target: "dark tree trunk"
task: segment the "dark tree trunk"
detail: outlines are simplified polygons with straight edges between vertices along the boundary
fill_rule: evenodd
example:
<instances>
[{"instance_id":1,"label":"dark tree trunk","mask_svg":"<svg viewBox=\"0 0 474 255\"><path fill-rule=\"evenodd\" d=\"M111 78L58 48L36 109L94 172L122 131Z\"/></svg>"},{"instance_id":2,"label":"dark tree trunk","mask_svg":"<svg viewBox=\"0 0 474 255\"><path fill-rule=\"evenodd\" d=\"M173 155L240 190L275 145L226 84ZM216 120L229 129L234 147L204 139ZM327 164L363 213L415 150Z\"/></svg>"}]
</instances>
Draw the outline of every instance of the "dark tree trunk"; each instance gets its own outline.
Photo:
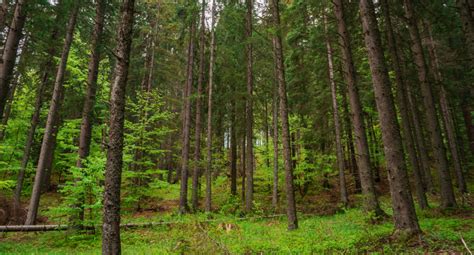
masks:
<instances>
[{"instance_id":1,"label":"dark tree trunk","mask_svg":"<svg viewBox=\"0 0 474 255\"><path fill-rule=\"evenodd\" d=\"M11 82L13 78L13 71L15 66L15 62L18 48L26 18L26 10L28 7L29 0L17 0L13 16L8 33L4 46L2 58L0 65L0 121L3 117L4 111L10 90Z\"/></svg>"},{"instance_id":2,"label":"dark tree trunk","mask_svg":"<svg viewBox=\"0 0 474 255\"><path fill-rule=\"evenodd\" d=\"M123 153L125 106L125 93L126 89L132 40L132 34L134 19L134 0L123 0L120 11L120 23L118 29L117 40L117 47L115 51L117 58L114 70L114 77L111 89L110 107L109 138L105 174L104 205L102 235L102 254L121 254L120 231L120 193L121 177L123 162Z\"/></svg>"},{"instance_id":3,"label":"dark tree trunk","mask_svg":"<svg viewBox=\"0 0 474 255\"><path fill-rule=\"evenodd\" d=\"M208 96L208 103L207 136L207 154L206 177L206 185L205 206L205 210L209 213L212 209L212 182L211 178L212 170L212 99L214 79L214 68L216 44L215 39L215 33L216 5L215 0L212 1L211 26L211 36L209 73Z\"/></svg>"},{"instance_id":4,"label":"dark tree trunk","mask_svg":"<svg viewBox=\"0 0 474 255\"><path fill-rule=\"evenodd\" d=\"M471 0L456 0L456 5L458 9L460 16L464 33L466 38L466 42L470 56L471 60L471 68L474 68L474 11L473 13L474 6L474 2Z\"/></svg>"},{"instance_id":5,"label":"dark tree trunk","mask_svg":"<svg viewBox=\"0 0 474 255\"><path fill-rule=\"evenodd\" d=\"M278 105L279 107L278 101L279 97L278 96L278 75L277 77L278 69L275 62L275 84L273 90L272 114L273 142L273 178L272 201L272 205L275 210L278 206L279 198L278 190L279 176L279 147L278 143L279 139L279 135L278 128L279 128L278 121ZM275 40L273 40L273 49L275 55L276 51Z\"/></svg>"},{"instance_id":6,"label":"dark tree trunk","mask_svg":"<svg viewBox=\"0 0 474 255\"><path fill-rule=\"evenodd\" d=\"M272 0L271 3L272 19L277 32L273 37L273 41L275 48L275 59L277 70L277 76L279 91L280 115L282 126L282 132L283 154L285 169L286 196L287 200L287 206L288 228L290 230L298 229L298 224L296 210L296 206L294 186L293 168L291 161L290 132L287 99L284 64L283 48L280 27L280 23L279 0Z\"/></svg>"},{"instance_id":7,"label":"dark tree trunk","mask_svg":"<svg viewBox=\"0 0 474 255\"><path fill-rule=\"evenodd\" d=\"M431 61L432 70L434 74L435 81L438 83L439 91L439 101L441 110L441 114L443 118L449 149L451 156L452 163L454 166L458 188L461 193L467 193L467 188L464 176L460 157L458 147L454 124L453 117L449 108L448 96L444 84L438 57L437 51L433 37L431 32L431 28L428 24L427 26L429 46L429 50L428 50Z\"/></svg>"},{"instance_id":8,"label":"dark tree trunk","mask_svg":"<svg viewBox=\"0 0 474 255\"><path fill-rule=\"evenodd\" d=\"M231 190L231 194L234 196L238 195L237 194L237 148L236 127L236 105L235 98L232 99L231 120L230 141L230 166Z\"/></svg>"},{"instance_id":9,"label":"dark tree trunk","mask_svg":"<svg viewBox=\"0 0 474 255\"><path fill-rule=\"evenodd\" d=\"M201 140L202 126L201 128L202 116L201 112L202 110L202 102L203 89L204 75L205 53L205 18L206 1L204 0L202 1L201 14L200 41L199 44L199 66L198 83L196 103L195 130L195 137L194 166L192 180L192 208L195 212L198 208L199 202L199 180L201 165L200 163L201 159Z\"/></svg>"},{"instance_id":10,"label":"dark tree trunk","mask_svg":"<svg viewBox=\"0 0 474 255\"><path fill-rule=\"evenodd\" d=\"M188 212L188 177L189 159L190 137L191 115L191 97L193 78L194 50L195 44L194 39L196 28L195 20L192 18L190 26L190 32L188 49L187 66L187 76L185 85L184 90L184 101L183 124L183 137L181 176L180 192L179 207L179 212L182 214Z\"/></svg>"},{"instance_id":11,"label":"dark tree trunk","mask_svg":"<svg viewBox=\"0 0 474 255\"><path fill-rule=\"evenodd\" d=\"M413 4L411 0L404 0L404 5L408 23L408 27L412 43L412 50L418 74L418 78L421 88L424 108L428 125L428 132L431 139L431 144L433 151L433 160L438 172L440 184L441 204L442 208L452 207L456 207L456 202L452 185L446 155L446 151L442 139L441 131L436 112L436 107L433 101L433 92L428 80L428 73L417 23L417 19L414 15Z\"/></svg>"},{"instance_id":12,"label":"dark tree trunk","mask_svg":"<svg viewBox=\"0 0 474 255\"><path fill-rule=\"evenodd\" d=\"M357 86L356 73L352 56L351 41L347 30L343 5L342 0L335 0L334 3L335 9L335 13L338 23L338 30L340 38L341 49L344 69L344 77L347 84L349 95L349 100L351 108L351 117L354 129L356 152L356 160L360 176L362 191L364 198L364 209L368 212L373 212L375 217L383 215L384 213L380 207L376 193L372 176L372 172L367 138L364 126L363 114Z\"/></svg>"},{"instance_id":13,"label":"dark tree trunk","mask_svg":"<svg viewBox=\"0 0 474 255\"><path fill-rule=\"evenodd\" d=\"M401 67L400 58L396 44L391 19L389 6L386 0L382 0L381 3L386 28L387 40L393 68L395 74L395 78L397 86L397 97L401 118L403 134L403 138L415 179L415 188L420 208L424 209L428 207L428 203L425 192L425 188L423 183L422 174L420 168L420 164L417 157L415 143L412 130L411 120L409 115L406 86Z\"/></svg>"},{"instance_id":14,"label":"dark tree trunk","mask_svg":"<svg viewBox=\"0 0 474 255\"><path fill-rule=\"evenodd\" d=\"M253 4L253 0L246 0L246 6L247 10L245 20L246 55L247 69L246 73L247 77L247 86L246 109L246 136L247 140L246 147L247 145L246 152L247 153L246 160L246 185L245 208L245 212L251 212L253 207L253 181L254 163L253 140L253 70L253 56L252 35Z\"/></svg>"},{"instance_id":15,"label":"dark tree trunk","mask_svg":"<svg viewBox=\"0 0 474 255\"><path fill-rule=\"evenodd\" d=\"M96 12L94 29L91 44L91 52L88 69L87 89L82 111L82 118L81 129L79 139L78 159L75 165L79 168L83 168L83 161L85 161L89 155L92 136L93 112L96 97L98 73L100 61L100 55L102 35L104 24L105 0L98 0L96 3ZM80 208L77 220L84 220L84 212L83 203L85 198L82 198L75 206ZM73 216L73 221L76 220ZM81 195L85 197L85 194Z\"/></svg>"},{"instance_id":16,"label":"dark tree trunk","mask_svg":"<svg viewBox=\"0 0 474 255\"><path fill-rule=\"evenodd\" d=\"M339 115L339 109L337 99L337 91L336 84L334 76L333 57L333 51L331 43L329 38L327 24L327 18L328 17L324 16L324 22L326 38L326 42L328 63L328 67L329 79L331 88L332 102L333 113L335 133L336 143L336 150L337 162L339 173L339 184L341 202L345 208L348 204L348 198L346 186L345 176L344 155L342 141L342 136L341 125Z\"/></svg>"},{"instance_id":17,"label":"dark tree trunk","mask_svg":"<svg viewBox=\"0 0 474 255\"><path fill-rule=\"evenodd\" d=\"M419 234L421 231L419 227L415 210L411 194L407 171L404 159L404 155L395 108L391 91L387 67L385 63L381 40L372 0L360 0L360 11L365 42L368 53L369 64L371 71L376 103L381 125L383 142L391 194L393 211L396 233Z\"/></svg>"},{"instance_id":18,"label":"dark tree trunk","mask_svg":"<svg viewBox=\"0 0 474 255\"><path fill-rule=\"evenodd\" d=\"M36 220L42 184L44 177L45 171L48 166L48 161L50 158L57 133L57 125L64 91L64 86L63 86L68 57L73 38L79 8L79 4L76 3L72 11L68 22L67 31L60 62L58 68L54 85L53 95L51 101L45 129L39 158L31 197L26 221L25 225L34 225Z\"/></svg>"},{"instance_id":19,"label":"dark tree trunk","mask_svg":"<svg viewBox=\"0 0 474 255\"><path fill-rule=\"evenodd\" d=\"M246 142L245 131L244 131L242 139L241 152L241 179L242 177L241 186L241 200L244 201L245 201L245 183L246 163L245 165L246 159Z\"/></svg>"},{"instance_id":20,"label":"dark tree trunk","mask_svg":"<svg viewBox=\"0 0 474 255\"><path fill-rule=\"evenodd\" d=\"M471 154L474 155L474 128L469 101L468 99L464 99L462 103L461 104L461 108L463 116L465 126L468 138L469 147L471 151Z\"/></svg>"}]
</instances>

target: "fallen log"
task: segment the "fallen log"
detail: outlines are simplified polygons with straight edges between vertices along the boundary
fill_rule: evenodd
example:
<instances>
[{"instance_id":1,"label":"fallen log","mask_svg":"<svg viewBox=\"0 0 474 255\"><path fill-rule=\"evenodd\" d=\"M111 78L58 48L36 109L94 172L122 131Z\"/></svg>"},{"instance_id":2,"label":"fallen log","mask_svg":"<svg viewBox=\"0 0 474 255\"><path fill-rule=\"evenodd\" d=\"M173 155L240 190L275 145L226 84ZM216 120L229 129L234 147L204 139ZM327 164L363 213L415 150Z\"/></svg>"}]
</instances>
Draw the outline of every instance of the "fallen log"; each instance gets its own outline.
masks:
<instances>
[{"instance_id":1,"label":"fallen log","mask_svg":"<svg viewBox=\"0 0 474 255\"><path fill-rule=\"evenodd\" d=\"M89 226L85 226L77 227L79 226L71 227L73 226L63 225L58 224L56 225L8 225L0 226L0 233L5 232L34 232L57 231L62 231L70 229L91 230L101 227L101 225ZM139 228L143 228L157 226L176 224L195 223L193 222L159 222L137 223L129 223L121 224L120 227L126 229ZM275 215L256 217L241 218L233 219L239 221L249 219L256 219L275 218L284 216L284 213L279 215ZM211 219L209 220L199 221L199 223L204 223L222 221L222 219Z\"/></svg>"}]
</instances>

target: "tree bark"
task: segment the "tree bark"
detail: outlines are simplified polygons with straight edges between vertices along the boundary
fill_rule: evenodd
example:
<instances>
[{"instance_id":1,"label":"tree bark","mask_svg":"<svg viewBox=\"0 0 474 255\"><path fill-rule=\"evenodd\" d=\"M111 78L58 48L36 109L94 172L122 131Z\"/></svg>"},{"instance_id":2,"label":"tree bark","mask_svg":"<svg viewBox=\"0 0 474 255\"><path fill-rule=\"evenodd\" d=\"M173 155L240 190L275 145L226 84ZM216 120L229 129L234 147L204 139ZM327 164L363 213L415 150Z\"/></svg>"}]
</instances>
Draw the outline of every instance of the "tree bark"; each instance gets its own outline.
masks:
<instances>
[{"instance_id":1,"label":"tree bark","mask_svg":"<svg viewBox=\"0 0 474 255\"><path fill-rule=\"evenodd\" d=\"M419 234L421 231L419 227L411 193L406 166L404 160L404 155L395 108L391 91L387 67L385 63L381 40L372 0L361 0L359 5L365 42L368 53L369 64L371 71L376 103L379 115L382 132L382 139L384 148L392 201L393 214L396 232L412 234Z\"/></svg>"},{"instance_id":2,"label":"tree bark","mask_svg":"<svg viewBox=\"0 0 474 255\"><path fill-rule=\"evenodd\" d=\"M212 99L214 80L214 67L216 46L215 37L216 4L215 0L212 0L211 27L211 42L209 70L208 98L207 138L207 154L206 177L206 185L205 208L206 212L210 212L212 209L212 182L211 178L212 172L212 112Z\"/></svg>"},{"instance_id":3,"label":"tree bark","mask_svg":"<svg viewBox=\"0 0 474 255\"><path fill-rule=\"evenodd\" d=\"M428 49L429 55L431 60L431 64L434 75L435 80L438 84L439 90L439 101L447 137L449 148L451 155L452 162L456 175L456 179L459 191L462 193L467 193L467 188L464 176L455 132L455 128L454 124L453 117L449 108L448 96L444 84L434 39L431 32L431 28L427 24L428 38L429 42Z\"/></svg>"},{"instance_id":4,"label":"tree bark","mask_svg":"<svg viewBox=\"0 0 474 255\"><path fill-rule=\"evenodd\" d=\"M279 128L278 121L278 111L279 107L278 100L279 99L278 94L278 68L275 62L275 84L273 90L272 115L273 137L273 178L272 201L272 205L275 210L278 206L279 198L278 188L279 178L279 147L278 143L279 139L279 135L278 128ZM273 49L275 55L276 49L275 40L272 40L273 44ZM276 58L276 54L274 57Z\"/></svg>"},{"instance_id":5,"label":"tree bark","mask_svg":"<svg viewBox=\"0 0 474 255\"><path fill-rule=\"evenodd\" d=\"M72 42L79 9L79 4L76 3L74 6L69 18L66 35L59 65L57 71L54 86L53 95L51 101L45 129L39 158L31 197L26 221L25 225L34 225L36 220L43 178L45 171L48 166L48 155L51 151L56 138L52 137L57 135L57 122L60 112L64 90L64 85L63 87L65 73L70 49Z\"/></svg>"},{"instance_id":6,"label":"tree bark","mask_svg":"<svg viewBox=\"0 0 474 255\"><path fill-rule=\"evenodd\" d=\"M247 153L246 160L246 185L245 208L245 212L251 212L253 207L253 179L254 163L253 140L253 68L253 46L251 41L252 39L252 31L253 27L252 23L253 15L253 0L246 0L246 8L247 10L245 20L246 55L247 69L246 73L247 77L247 86L246 109L246 134L247 140L246 147L247 145L246 152Z\"/></svg>"},{"instance_id":7,"label":"tree bark","mask_svg":"<svg viewBox=\"0 0 474 255\"><path fill-rule=\"evenodd\" d=\"M195 20L192 18L190 26L190 32L188 49L187 66L187 77L184 90L184 102L183 125L183 139L182 156L181 177L180 192L179 207L179 211L182 215L188 211L188 201L187 197L188 189L188 177L189 159L190 137L191 115L191 97L193 78L194 50L195 44L194 39L196 28Z\"/></svg>"},{"instance_id":8,"label":"tree bark","mask_svg":"<svg viewBox=\"0 0 474 255\"><path fill-rule=\"evenodd\" d=\"M0 121L3 117L4 111L8 97L13 76L13 71L15 66L15 62L17 54L17 51L22 34L23 28L26 20L28 0L17 0L13 16L7 37L4 45L4 49L2 57L2 61L0 64Z\"/></svg>"},{"instance_id":9,"label":"tree bark","mask_svg":"<svg viewBox=\"0 0 474 255\"><path fill-rule=\"evenodd\" d=\"M397 88L397 94L398 104L400 112L403 132L403 138L413 172L415 181L415 188L420 208L424 209L428 207L428 203L425 192L425 186L423 182L422 174L420 168L420 164L417 157L415 143L412 130L411 120L409 114L405 80L402 72L400 58L396 44L391 19L389 6L386 0L381 0L382 12L383 12L386 30L388 46L392 62L392 66L395 73L395 77Z\"/></svg>"},{"instance_id":10,"label":"tree bark","mask_svg":"<svg viewBox=\"0 0 474 255\"><path fill-rule=\"evenodd\" d=\"M110 104L109 137L105 175L104 202L103 224L102 231L102 254L121 254L120 233L120 193L121 177L123 161L123 154L125 102L125 94L127 82L130 57L130 52L132 41L132 34L134 19L134 0L123 0L120 11L120 23L118 29L117 42L118 44L115 52L117 59L114 70L114 78L112 82Z\"/></svg>"},{"instance_id":11,"label":"tree bark","mask_svg":"<svg viewBox=\"0 0 474 255\"><path fill-rule=\"evenodd\" d=\"M463 115L464 122L468 138L469 147L471 151L471 154L474 155L474 128L473 121L471 113L471 110L468 99L464 99L462 103L461 104L461 108Z\"/></svg>"},{"instance_id":12,"label":"tree bark","mask_svg":"<svg viewBox=\"0 0 474 255\"><path fill-rule=\"evenodd\" d=\"M458 9L460 16L463 30L466 38L466 42L468 50L470 55L471 63L471 68L474 68L474 18L473 14L474 4L471 0L456 0L456 5Z\"/></svg>"},{"instance_id":13,"label":"tree bark","mask_svg":"<svg viewBox=\"0 0 474 255\"><path fill-rule=\"evenodd\" d=\"M404 0L405 13L407 18L409 31L412 43L412 49L418 74L418 78L421 88L424 108L428 125L428 132L431 139L431 144L433 151L433 160L438 172L440 185L441 205L443 208L452 207L456 207L456 202L450 176L446 155L446 151L443 143L437 115L436 112L436 107L433 101L433 92L428 80L428 74L419 32L417 24L417 20L414 13L412 0Z\"/></svg>"},{"instance_id":14,"label":"tree bark","mask_svg":"<svg viewBox=\"0 0 474 255\"><path fill-rule=\"evenodd\" d=\"M356 152L356 160L359 171L363 196L364 196L364 207L365 211L374 213L375 218L384 214L384 213L380 207L377 196L375 192L374 182L372 176L372 172L367 138L364 126L363 114L357 86L357 81L356 72L352 56L351 41L347 29L344 13L344 8L342 0L334 0L335 14L337 19L344 70L344 78L348 88L349 96L349 100L351 108L351 117L354 129Z\"/></svg>"},{"instance_id":15,"label":"tree bark","mask_svg":"<svg viewBox=\"0 0 474 255\"><path fill-rule=\"evenodd\" d=\"M201 103L203 92L204 73L205 55L205 16L206 2L207 1L203 0L201 10L201 24L200 33L199 52L199 56L200 60L199 64L198 85L196 103L195 130L195 138L194 165L192 181L192 207L195 212L198 208L199 202L199 184L201 153L201 140L202 126L201 128L202 116L201 112L202 110L202 103Z\"/></svg>"},{"instance_id":16,"label":"tree bark","mask_svg":"<svg viewBox=\"0 0 474 255\"><path fill-rule=\"evenodd\" d=\"M231 194L234 196L238 195L237 194L237 147L236 126L236 107L235 96L232 100L231 119L230 141L230 164L231 172L230 170L231 184ZM234 87L234 91L235 93L235 89Z\"/></svg>"},{"instance_id":17,"label":"tree bark","mask_svg":"<svg viewBox=\"0 0 474 255\"><path fill-rule=\"evenodd\" d=\"M273 41L275 48L275 59L277 70L280 110L280 115L282 126L282 134L283 154L285 170L286 195L287 201L287 206L288 228L290 230L298 229L298 223L296 211L293 170L291 159L290 136L290 132L286 90L285 73L283 59L283 50L281 34L279 4L279 0L272 0L271 3L272 20L277 32L273 36Z\"/></svg>"},{"instance_id":18,"label":"tree bark","mask_svg":"<svg viewBox=\"0 0 474 255\"><path fill-rule=\"evenodd\" d=\"M324 23L326 39L327 54L328 62L328 66L329 80L331 89L332 103L334 123L336 143L336 150L337 162L339 173L339 180L340 198L342 203L345 208L348 204L348 198L346 186L345 176L344 169L345 171L344 162L344 155L342 143L341 125L339 115L339 111L337 99L337 90L334 76L333 59L333 51L331 43L329 39L327 24L327 18L325 14L324 19Z\"/></svg>"}]
</instances>

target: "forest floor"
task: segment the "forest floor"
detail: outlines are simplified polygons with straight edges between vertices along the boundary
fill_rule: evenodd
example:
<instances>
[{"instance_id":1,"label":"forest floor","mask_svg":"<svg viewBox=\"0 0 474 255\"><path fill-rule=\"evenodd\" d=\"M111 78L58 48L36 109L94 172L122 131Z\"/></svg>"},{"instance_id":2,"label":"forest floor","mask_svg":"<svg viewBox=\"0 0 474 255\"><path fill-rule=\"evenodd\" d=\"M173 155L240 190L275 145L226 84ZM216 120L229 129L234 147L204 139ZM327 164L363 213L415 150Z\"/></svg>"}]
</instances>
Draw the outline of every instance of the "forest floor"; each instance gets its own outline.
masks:
<instances>
[{"instance_id":1,"label":"forest floor","mask_svg":"<svg viewBox=\"0 0 474 255\"><path fill-rule=\"evenodd\" d=\"M272 218L262 217L269 214L262 211L244 219L224 213L208 214L203 213L183 215L174 214L175 200L161 201L161 207L152 211L143 211L139 213L125 213L122 223L137 222L169 222L169 224L139 229L126 229L121 232L122 250L124 254L295 254L370 253L387 254L416 253L469 254L462 239L470 249L474 249L474 217L472 206L448 212L437 209L433 202L433 208L423 211L418 211L419 221L424 235L417 240L397 241L390 239L393 229L393 224L390 219L378 224L372 224L366 215L358 207L329 213L306 212L299 215L299 230L287 232L285 215ZM66 231L27 233L0 233L0 254L101 254L101 241L100 228L96 231L85 233L74 233ZM54 193L44 195L44 204L53 203L57 198ZM384 210L390 213L388 197L381 197Z\"/></svg>"}]
</instances>

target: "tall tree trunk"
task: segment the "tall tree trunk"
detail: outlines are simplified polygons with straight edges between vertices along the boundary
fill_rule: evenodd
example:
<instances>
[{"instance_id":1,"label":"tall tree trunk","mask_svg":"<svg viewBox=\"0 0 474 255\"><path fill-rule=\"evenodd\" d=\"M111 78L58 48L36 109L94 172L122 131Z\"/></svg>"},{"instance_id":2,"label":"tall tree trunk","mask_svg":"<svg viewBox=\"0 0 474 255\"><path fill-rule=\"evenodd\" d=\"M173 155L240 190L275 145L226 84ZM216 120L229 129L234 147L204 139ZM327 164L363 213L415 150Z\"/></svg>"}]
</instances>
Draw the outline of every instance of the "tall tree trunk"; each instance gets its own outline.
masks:
<instances>
[{"instance_id":1,"label":"tall tree trunk","mask_svg":"<svg viewBox=\"0 0 474 255\"><path fill-rule=\"evenodd\" d=\"M337 91L336 84L334 76L333 59L333 51L331 43L329 39L327 24L327 17L328 16L324 15L324 23L326 38L326 42L328 63L328 67L329 79L331 88L332 102L333 114L335 131L336 145L336 151L337 161L339 173L339 187L340 191L341 201L344 207L347 207L348 203L348 198L346 186L345 176L344 169L345 171L344 162L344 155L342 143L342 138L341 125L339 116L339 112L337 98Z\"/></svg>"},{"instance_id":2,"label":"tall tree trunk","mask_svg":"<svg viewBox=\"0 0 474 255\"><path fill-rule=\"evenodd\" d=\"M277 70L279 93L280 115L282 126L282 132L283 154L285 169L286 196L287 200L287 206L288 228L290 230L298 229L298 224L296 211L296 207L293 171L291 159L290 136L290 132L286 88L284 64L283 63L283 48L281 34L279 4L279 0L271 0L271 8L273 23L277 32L273 36L273 41L275 48L275 59Z\"/></svg>"},{"instance_id":3,"label":"tall tree trunk","mask_svg":"<svg viewBox=\"0 0 474 255\"><path fill-rule=\"evenodd\" d=\"M380 118L381 129L389 181L395 227L397 233L419 234L421 231L419 227L411 193L406 166L404 160L404 155L395 108L391 91L387 67L385 63L380 34L378 27L372 0L361 0L359 5L365 42L368 53L369 64L370 66L377 108Z\"/></svg>"},{"instance_id":4,"label":"tall tree trunk","mask_svg":"<svg viewBox=\"0 0 474 255\"><path fill-rule=\"evenodd\" d=\"M246 6L247 10L245 20L246 55L247 69L246 73L247 77L247 86L246 109L246 128L247 146L246 150L247 154L246 159L246 185L245 208L245 212L251 212L253 207L253 181L254 163L253 140L253 68L253 55L252 34L253 24L252 26L253 12L253 0L246 0Z\"/></svg>"},{"instance_id":5,"label":"tall tree trunk","mask_svg":"<svg viewBox=\"0 0 474 255\"><path fill-rule=\"evenodd\" d=\"M241 155L241 179L242 177L241 186L241 201L245 201L245 185L246 181L245 180L246 166L245 161L246 163L246 143L245 130L244 128L243 138L242 136Z\"/></svg>"},{"instance_id":6,"label":"tall tree trunk","mask_svg":"<svg viewBox=\"0 0 474 255\"><path fill-rule=\"evenodd\" d=\"M230 164L231 172L230 170L231 184L231 194L234 196L238 195L237 194L237 147L236 126L236 107L235 96L232 100L231 107L232 107L231 112L231 120L230 141ZM235 93L235 88L234 91Z\"/></svg>"},{"instance_id":7,"label":"tall tree trunk","mask_svg":"<svg viewBox=\"0 0 474 255\"><path fill-rule=\"evenodd\" d=\"M215 0L212 1L211 26L211 36L209 73L208 96L207 136L207 154L206 177L206 186L205 205L205 209L208 213L212 210L212 182L211 178L212 170L212 99L214 79L214 68L216 45L215 36L216 4Z\"/></svg>"},{"instance_id":8,"label":"tall tree trunk","mask_svg":"<svg viewBox=\"0 0 474 255\"><path fill-rule=\"evenodd\" d=\"M474 4L472 0L456 0L456 5L458 9L460 16L463 29L466 38L466 42L468 50L470 55L471 61L471 68L474 68L474 18L473 14Z\"/></svg>"},{"instance_id":9,"label":"tall tree trunk","mask_svg":"<svg viewBox=\"0 0 474 255\"><path fill-rule=\"evenodd\" d=\"M53 95L51 101L42 143L33 187L27 217L25 224L27 225L31 225L35 224L38 210L41 188L44 174L48 164L49 153L51 153L55 138L52 137L57 135L57 120L59 117L64 90L64 85L63 87L65 73L70 49L73 39L74 32L79 9L79 4L76 3L74 6L69 18L66 35L60 61L57 71L54 86Z\"/></svg>"},{"instance_id":10,"label":"tall tree trunk","mask_svg":"<svg viewBox=\"0 0 474 255\"><path fill-rule=\"evenodd\" d=\"M205 55L205 19L206 1L202 0L201 15L200 39L199 46L199 56L200 60L199 64L198 85L196 103L195 131L195 138L194 165L192 181L192 207L195 212L198 208L199 201L199 178L200 174L201 146L201 137L202 129L201 125L202 119L201 113L202 109L201 103L203 92L204 73Z\"/></svg>"},{"instance_id":11,"label":"tall tree trunk","mask_svg":"<svg viewBox=\"0 0 474 255\"><path fill-rule=\"evenodd\" d=\"M105 174L104 204L102 235L102 254L121 254L120 231L120 193L121 177L123 161L123 153L125 106L125 94L128 75L134 18L134 10L135 0L123 0L120 11L120 23L118 28L117 45L115 52L117 59L114 70L114 78L111 86L109 136Z\"/></svg>"},{"instance_id":12,"label":"tall tree trunk","mask_svg":"<svg viewBox=\"0 0 474 255\"><path fill-rule=\"evenodd\" d=\"M195 44L194 40L196 28L196 23L193 17L190 26L190 32L188 49L187 66L187 77L185 86L184 91L184 101L183 124L183 139L182 156L181 177L179 207L179 212L182 214L188 212L188 201L187 197L188 191L188 177L189 159L190 137L191 115L191 97L193 78L194 50Z\"/></svg>"},{"instance_id":13,"label":"tall tree trunk","mask_svg":"<svg viewBox=\"0 0 474 255\"><path fill-rule=\"evenodd\" d=\"M279 136L278 127L279 129L278 120L278 111L279 107L278 100L279 99L278 94L278 75L277 77L278 70L275 62L275 84L273 90L272 114L273 142L273 178L272 201L272 205L275 210L278 206L279 198L278 190L279 176L279 145L278 147ZM275 55L276 51L275 40L273 40L273 49ZM275 57L276 59L276 54Z\"/></svg>"},{"instance_id":14,"label":"tall tree trunk","mask_svg":"<svg viewBox=\"0 0 474 255\"><path fill-rule=\"evenodd\" d=\"M409 114L405 80L404 79L401 67L400 58L396 44L391 19L389 6L387 2L389 0L381 0L382 12L383 12L386 29L387 39L389 50L392 62L392 66L395 73L395 78L397 86L397 94L398 104L400 111L403 133L403 137L412 169L415 177L415 188L420 208L424 209L428 207L428 203L425 192L425 186L423 182L422 174L420 168L420 164L417 157L415 143L413 135L411 122Z\"/></svg>"},{"instance_id":15,"label":"tall tree trunk","mask_svg":"<svg viewBox=\"0 0 474 255\"><path fill-rule=\"evenodd\" d=\"M456 175L456 179L459 191L462 193L467 193L467 188L464 176L460 157L458 147L454 124L453 121L453 117L449 108L448 96L444 84L435 43L431 31L431 27L427 23L428 39L429 41L428 50L431 61L432 68L434 75L435 80L438 84L439 88L439 98L440 106L445 128L450 152Z\"/></svg>"},{"instance_id":16,"label":"tall tree trunk","mask_svg":"<svg viewBox=\"0 0 474 255\"><path fill-rule=\"evenodd\" d=\"M377 196L375 192L374 182L372 176L372 172L367 138L364 126L363 114L357 86L356 73L352 56L351 41L348 33L345 19L344 8L342 0L334 0L335 13L338 23L338 30L340 38L340 42L343 61L344 73L344 77L347 84L349 95L349 99L351 110L351 117L354 129L356 152L356 160L359 171L363 196L364 198L364 207L365 211L374 213L375 218L384 214L384 213L380 207Z\"/></svg>"},{"instance_id":17,"label":"tall tree trunk","mask_svg":"<svg viewBox=\"0 0 474 255\"><path fill-rule=\"evenodd\" d=\"M408 27L412 43L412 49L418 74L418 78L421 88L425 113L428 124L428 132L431 138L431 143L433 151L433 158L435 166L437 169L440 183L441 205L443 208L452 207L456 207L456 203L447 161L445 148L442 139L441 132L436 111L435 105L433 101L433 95L431 86L428 80L428 73L424 55L417 23L413 8L413 4L411 0L404 0L405 11L408 23Z\"/></svg>"},{"instance_id":18,"label":"tall tree trunk","mask_svg":"<svg viewBox=\"0 0 474 255\"><path fill-rule=\"evenodd\" d=\"M105 0L98 0L96 3L96 12L94 29L91 44L91 52L88 69L87 89L82 111L82 118L81 129L79 139L78 159L75 165L79 168L83 168L83 161L85 161L89 155L92 136L93 114L93 110L96 98L98 73L100 61L100 57L101 43L104 24L105 6ZM84 210L83 205L84 199L80 200L77 205L80 209L78 220L84 220ZM81 195L85 197L85 194Z\"/></svg>"},{"instance_id":19,"label":"tall tree trunk","mask_svg":"<svg viewBox=\"0 0 474 255\"><path fill-rule=\"evenodd\" d=\"M461 104L461 108L463 115L464 122L468 138L469 147L471 151L471 153L474 157L474 128L473 121L471 113L471 110L468 99L464 99L462 103Z\"/></svg>"},{"instance_id":20,"label":"tall tree trunk","mask_svg":"<svg viewBox=\"0 0 474 255\"><path fill-rule=\"evenodd\" d=\"M13 76L13 71L15 66L15 62L17 54L17 51L22 34L23 29L26 19L28 0L17 0L13 16L4 47L2 58L0 65L0 121L3 117L4 111L8 97Z\"/></svg>"}]
</instances>

